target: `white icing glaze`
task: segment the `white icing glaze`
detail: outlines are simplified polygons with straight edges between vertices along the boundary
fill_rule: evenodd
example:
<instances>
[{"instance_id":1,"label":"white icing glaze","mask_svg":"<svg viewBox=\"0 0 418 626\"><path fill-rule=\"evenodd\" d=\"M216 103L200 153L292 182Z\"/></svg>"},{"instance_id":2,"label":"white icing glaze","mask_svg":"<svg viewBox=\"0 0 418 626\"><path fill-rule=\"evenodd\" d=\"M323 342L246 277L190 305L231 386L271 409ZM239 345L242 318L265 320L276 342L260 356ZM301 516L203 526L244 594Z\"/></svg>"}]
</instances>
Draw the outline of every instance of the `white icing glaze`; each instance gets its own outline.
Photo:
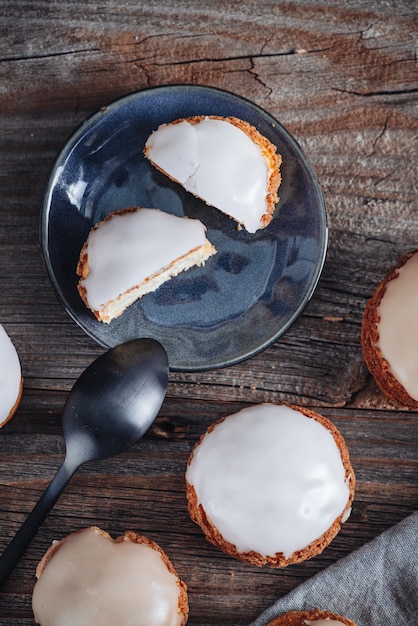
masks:
<instances>
[{"instance_id":1,"label":"white icing glaze","mask_svg":"<svg viewBox=\"0 0 418 626\"><path fill-rule=\"evenodd\" d=\"M248 408L228 417L207 434L195 449L186 473L186 479L195 489L198 501L203 507L207 515L226 541L236 546L239 552L255 551L264 556L273 556L281 551L287 558L321 536L344 510L349 499L349 490L339 450L331 433L318 422L289 407L265 404Z\"/></svg>"},{"instance_id":2,"label":"white icing glaze","mask_svg":"<svg viewBox=\"0 0 418 626\"><path fill-rule=\"evenodd\" d=\"M259 146L252 141L244 131L224 120L205 118L198 123L193 125L186 121L160 126L148 139L145 147L147 156L168 175L180 183L189 191L223 212L231 216L252 233L261 227L261 219L267 210L266 196L268 181L268 169Z\"/></svg>"},{"instance_id":3,"label":"white icing glaze","mask_svg":"<svg viewBox=\"0 0 418 626\"><path fill-rule=\"evenodd\" d=\"M399 270L399 276L389 282L378 309L380 320L378 327L379 339L378 344L384 357L388 361L392 373L412 398L418 401L418 253L412 256Z\"/></svg>"},{"instance_id":4,"label":"white icing glaze","mask_svg":"<svg viewBox=\"0 0 418 626\"><path fill-rule=\"evenodd\" d=\"M334 619L324 618L326 619L316 619L312 620L308 619L303 620L303 623L308 625L309 626L345 626L344 622L340 622L340 620Z\"/></svg>"},{"instance_id":5,"label":"white icing glaze","mask_svg":"<svg viewBox=\"0 0 418 626\"><path fill-rule=\"evenodd\" d=\"M179 611L179 588L174 574L168 570L159 553L146 544L139 544L126 540L117 543L93 527L69 535L64 539L44 569L34 587L32 604L35 620L43 626L111 626L120 625L141 626L178 626L183 622Z\"/></svg>"},{"instance_id":6,"label":"white icing glaze","mask_svg":"<svg viewBox=\"0 0 418 626\"><path fill-rule=\"evenodd\" d=\"M0 425L7 420L12 410L15 406L20 394L21 382L21 368L19 358L15 348L13 344L2 325L0 325Z\"/></svg>"},{"instance_id":7,"label":"white icing glaze","mask_svg":"<svg viewBox=\"0 0 418 626\"><path fill-rule=\"evenodd\" d=\"M86 295L90 308L100 311L106 303L139 285L148 278L170 266L170 264L206 242L205 228L199 220L178 217L156 209L141 209L114 215L108 220L102 222L90 232L88 239L88 257L89 275L79 283L86 288Z\"/></svg>"}]
</instances>

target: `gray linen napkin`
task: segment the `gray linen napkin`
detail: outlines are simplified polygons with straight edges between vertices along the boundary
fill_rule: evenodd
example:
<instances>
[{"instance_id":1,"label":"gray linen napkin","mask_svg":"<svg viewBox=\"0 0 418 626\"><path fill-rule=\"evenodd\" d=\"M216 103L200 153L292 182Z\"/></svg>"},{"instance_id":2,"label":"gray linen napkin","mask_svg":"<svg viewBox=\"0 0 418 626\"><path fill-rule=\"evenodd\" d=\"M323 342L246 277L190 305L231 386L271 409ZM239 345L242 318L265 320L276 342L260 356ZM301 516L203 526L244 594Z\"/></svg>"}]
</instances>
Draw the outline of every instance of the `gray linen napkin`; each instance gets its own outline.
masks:
<instances>
[{"instance_id":1,"label":"gray linen napkin","mask_svg":"<svg viewBox=\"0 0 418 626\"><path fill-rule=\"evenodd\" d=\"M303 583L286 595L278 600L258 617L250 626L265 626L269 621L285 612L292 610L312 609L317 607L330 610L351 619L359 626L409 626L418 625L418 512L416 512L371 541Z\"/></svg>"}]
</instances>

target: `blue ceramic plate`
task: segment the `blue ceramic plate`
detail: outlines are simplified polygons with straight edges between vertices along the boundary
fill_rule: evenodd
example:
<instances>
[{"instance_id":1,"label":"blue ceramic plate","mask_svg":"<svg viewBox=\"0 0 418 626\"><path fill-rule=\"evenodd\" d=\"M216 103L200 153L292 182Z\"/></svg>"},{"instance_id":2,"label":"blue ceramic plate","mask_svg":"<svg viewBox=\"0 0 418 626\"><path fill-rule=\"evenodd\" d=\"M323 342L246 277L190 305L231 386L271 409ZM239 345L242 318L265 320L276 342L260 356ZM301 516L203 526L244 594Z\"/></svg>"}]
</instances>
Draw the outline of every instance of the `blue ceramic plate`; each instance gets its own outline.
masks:
<instances>
[{"instance_id":1,"label":"blue ceramic plate","mask_svg":"<svg viewBox=\"0 0 418 626\"><path fill-rule=\"evenodd\" d=\"M250 102L233 94L213 88L183 85L158 87L131 94L105 107L83 123L74 133L56 159L45 193L41 225L43 254L51 280L66 310L85 332L106 348L137 337L150 337L159 340L167 351L171 369L178 371L198 371L230 365L241 361L261 351L283 334L301 313L316 287L326 254L327 238L326 214L322 194L307 159L294 139L274 118ZM143 146L150 133L162 123L189 116L207 114L238 117L251 123L275 145L283 158L280 198L273 220L267 228L254 234L238 229L234 221L190 195L154 168L142 155ZM143 297L108 325L97 321L78 296L76 269L79 253L92 226L112 211L136 205L159 208L180 216L198 217L207 227L207 235L218 251L203 267L189 270L167 282L156 291Z\"/></svg>"}]
</instances>

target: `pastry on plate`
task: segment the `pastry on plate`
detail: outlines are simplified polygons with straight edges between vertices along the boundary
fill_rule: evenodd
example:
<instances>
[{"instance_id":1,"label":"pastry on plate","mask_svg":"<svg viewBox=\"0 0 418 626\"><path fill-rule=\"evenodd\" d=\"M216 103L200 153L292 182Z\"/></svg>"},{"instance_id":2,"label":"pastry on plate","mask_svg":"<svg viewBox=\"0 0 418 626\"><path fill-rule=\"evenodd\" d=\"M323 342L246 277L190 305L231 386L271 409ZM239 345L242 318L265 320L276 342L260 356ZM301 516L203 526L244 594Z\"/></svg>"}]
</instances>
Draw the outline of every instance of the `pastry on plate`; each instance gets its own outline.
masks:
<instances>
[{"instance_id":1,"label":"pastry on plate","mask_svg":"<svg viewBox=\"0 0 418 626\"><path fill-rule=\"evenodd\" d=\"M20 402L22 394L23 384L20 361L15 347L3 326L0 323L0 427L2 427L14 414Z\"/></svg>"},{"instance_id":2,"label":"pastry on plate","mask_svg":"<svg viewBox=\"0 0 418 626\"><path fill-rule=\"evenodd\" d=\"M235 117L223 117L213 115L185 118L161 125L150 135L145 144L144 153L151 163L170 178L180 184L188 191L232 218L251 233L266 227L272 219L278 200L278 190L281 180L280 168L281 158L275 146L252 125Z\"/></svg>"},{"instance_id":3,"label":"pastry on plate","mask_svg":"<svg viewBox=\"0 0 418 626\"><path fill-rule=\"evenodd\" d=\"M107 323L121 315L131 304L144 295L155 290L165 282L178 274L195 266L203 265L216 251L206 237L204 225L198 220L175 216L157 209L136 207L113 212L93 227L80 253L77 271L79 277L78 290L85 304L94 314L98 320Z\"/></svg>"},{"instance_id":4,"label":"pastry on plate","mask_svg":"<svg viewBox=\"0 0 418 626\"><path fill-rule=\"evenodd\" d=\"M311 610L295 611L288 612L270 621L266 626L357 626L354 622L347 618L326 610L316 609Z\"/></svg>"},{"instance_id":5,"label":"pastry on plate","mask_svg":"<svg viewBox=\"0 0 418 626\"><path fill-rule=\"evenodd\" d=\"M379 388L387 397L413 409L418 410L418 249L402 256L394 267L383 279L366 305L363 315L361 337L362 348L365 361Z\"/></svg>"},{"instance_id":6,"label":"pastry on plate","mask_svg":"<svg viewBox=\"0 0 418 626\"><path fill-rule=\"evenodd\" d=\"M308 409L283 405L262 404L246 408L215 423L201 437L190 455L186 472L186 489L190 516L201 528L207 540L232 557L260 566L284 567L317 556L332 541L349 515L354 495L355 478L344 439L330 420Z\"/></svg>"},{"instance_id":7,"label":"pastry on plate","mask_svg":"<svg viewBox=\"0 0 418 626\"><path fill-rule=\"evenodd\" d=\"M58 625L63 626L113 626L127 624L134 626L183 626L188 620L188 602L186 586L180 579L165 553L156 543L141 535L128 531L115 540L106 532L96 527L90 527L76 531L53 543L42 558L36 570L37 581L33 591L32 606L36 622L42 626Z\"/></svg>"}]
</instances>

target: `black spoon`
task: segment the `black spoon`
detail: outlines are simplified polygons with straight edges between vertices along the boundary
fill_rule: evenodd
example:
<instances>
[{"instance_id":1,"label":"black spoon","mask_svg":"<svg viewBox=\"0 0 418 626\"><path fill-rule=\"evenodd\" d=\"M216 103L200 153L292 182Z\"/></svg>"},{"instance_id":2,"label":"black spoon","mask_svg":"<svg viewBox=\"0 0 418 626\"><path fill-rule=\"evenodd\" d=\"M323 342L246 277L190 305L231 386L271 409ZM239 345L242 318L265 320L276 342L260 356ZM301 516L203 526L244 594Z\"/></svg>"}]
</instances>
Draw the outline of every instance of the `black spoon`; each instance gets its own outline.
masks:
<instances>
[{"instance_id":1,"label":"black spoon","mask_svg":"<svg viewBox=\"0 0 418 626\"><path fill-rule=\"evenodd\" d=\"M168 361L164 349L157 341L150 339L134 339L109 350L94 361L79 377L69 394L63 410L63 429L66 448L65 460L50 484L0 558L0 588L11 573L77 468L86 462L115 456L133 444L142 437L157 416L165 396L168 380Z\"/></svg>"}]
</instances>

